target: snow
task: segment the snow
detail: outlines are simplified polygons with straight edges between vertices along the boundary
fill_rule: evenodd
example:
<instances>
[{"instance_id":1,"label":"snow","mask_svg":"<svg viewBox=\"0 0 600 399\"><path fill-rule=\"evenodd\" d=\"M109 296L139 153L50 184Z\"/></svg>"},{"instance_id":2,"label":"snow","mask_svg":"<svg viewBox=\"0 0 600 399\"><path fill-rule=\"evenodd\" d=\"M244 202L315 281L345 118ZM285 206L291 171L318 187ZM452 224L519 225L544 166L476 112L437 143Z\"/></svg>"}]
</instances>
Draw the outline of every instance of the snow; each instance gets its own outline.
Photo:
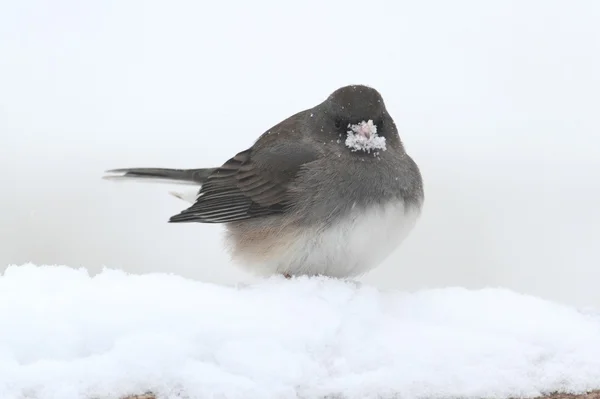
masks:
<instances>
[{"instance_id":1,"label":"snow","mask_svg":"<svg viewBox=\"0 0 600 399\"><path fill-rule=\"evenodd\" d=\"M458 288L431 289L414 292L384 291L355 282L320 278L285 279L276 277L234 287L203 283L168 274L131 275L110 268L93 277L83 269L28 265L10 266L0 278L0 398L117 398L124 395L152 391L160 398L324 398L453 398L534 396L554 390L574 392L600 388L600 318L596 315L534 297L496 288L473 290Z\"/></svg>"},{"instance_id":2,"label":"snow","mask_svg":"<svg viewBox=\"0 0 600 399\"><path fill-rule=\"evenodd\" d=\"M371 119L366 122L364 120L357 124L348 124L347 139L346 137L345 145L354 151L362 150L370 153L373 150L386 150L386 139L377 135L377 127ZM374 155L378 155L376 151Z\"/></svg>"}]
</instances>

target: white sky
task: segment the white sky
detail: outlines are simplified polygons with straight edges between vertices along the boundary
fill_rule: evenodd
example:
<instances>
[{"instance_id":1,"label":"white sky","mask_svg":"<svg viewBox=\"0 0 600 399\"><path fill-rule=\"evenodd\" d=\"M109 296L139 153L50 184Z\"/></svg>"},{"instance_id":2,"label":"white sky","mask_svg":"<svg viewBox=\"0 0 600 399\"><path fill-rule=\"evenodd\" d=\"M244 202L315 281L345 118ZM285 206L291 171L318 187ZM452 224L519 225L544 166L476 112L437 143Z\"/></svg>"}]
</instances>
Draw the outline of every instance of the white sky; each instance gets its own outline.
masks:
<instances>
[{"instance_id":1,"label":"white sky","mask_svg":"<svg viewBox=\"0 0 600 399\"><path fill-rule=\"evenodd\" d=\"M217 165L247 146L261 133L290 114L320 102L334 89L349 82L374 85L383 95L409 151L423 169L427 199L424 216L405 246L364 280L379 286L412 290L430 286L501 286L574 304L600 306L597 282L600 277L600 161L598 157L600 118L600 3L593 1L406 1L198 2L120 1L86 2L66 1L3 2L0 8L0 179L4 196L0 199L0 268L11 263L64 264L98 270L104 265L135 272L162 271L214 282L232 283L249 278L228 264L217 225L167 225L166 220L187 205L167 195L170 186L116 185L99 179L105 169L132 166L200 167Z\"/></svg>"}]
</instances>

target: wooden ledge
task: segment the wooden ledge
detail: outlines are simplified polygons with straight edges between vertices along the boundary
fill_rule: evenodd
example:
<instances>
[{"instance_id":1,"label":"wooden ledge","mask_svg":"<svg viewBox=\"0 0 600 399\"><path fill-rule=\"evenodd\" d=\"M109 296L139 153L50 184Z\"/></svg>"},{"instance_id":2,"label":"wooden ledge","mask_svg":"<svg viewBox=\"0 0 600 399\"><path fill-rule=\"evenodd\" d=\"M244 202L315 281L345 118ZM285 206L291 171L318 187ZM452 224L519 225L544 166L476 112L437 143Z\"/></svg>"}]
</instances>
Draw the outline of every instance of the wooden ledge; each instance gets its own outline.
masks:
<instances>
[{"instance_id":1,"label":"wooden ledge","mask_svg":"<svg viewBox=\"0 0 600 399\"><path fill-rule=\"evenodd\" d=\"M536 398L534 399L600 399L600 389L581 394L573 394L561 393L557 392L547 395ZM152 393L143 393L145 394L128 396L119 399L157 399ZM516 399L515 397L511 399Z\"/></svg>"}]
</instances>

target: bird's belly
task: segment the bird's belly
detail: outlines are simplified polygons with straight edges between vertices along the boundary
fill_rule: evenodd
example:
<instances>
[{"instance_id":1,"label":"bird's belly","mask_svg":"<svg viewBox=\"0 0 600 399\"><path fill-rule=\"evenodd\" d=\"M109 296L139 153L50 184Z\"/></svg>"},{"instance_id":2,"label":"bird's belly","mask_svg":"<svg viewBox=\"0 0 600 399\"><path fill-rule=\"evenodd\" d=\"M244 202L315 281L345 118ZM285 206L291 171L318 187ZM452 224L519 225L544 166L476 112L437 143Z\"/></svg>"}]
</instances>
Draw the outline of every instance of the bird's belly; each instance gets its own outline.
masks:
<instances>
[{"instance_id":1,"label":"bird's belly","mask_svg":"<svg viewBox=\"0 0 600 399\"><path fill-rule=\"evenodd\" d=\"M270 249L257 258L239 259L253 272L264 275L277 273L295 275L324 275L341 278L361 275L376 267L402 243L414 226L419 215L419 211L410 209L406 210L402 202L391 202L385 205L372 206L366 209L355 208L345 216L325 227L305 227L289 228L284 234L280 234L270 245Z\"/></svg>"}]
</instances>

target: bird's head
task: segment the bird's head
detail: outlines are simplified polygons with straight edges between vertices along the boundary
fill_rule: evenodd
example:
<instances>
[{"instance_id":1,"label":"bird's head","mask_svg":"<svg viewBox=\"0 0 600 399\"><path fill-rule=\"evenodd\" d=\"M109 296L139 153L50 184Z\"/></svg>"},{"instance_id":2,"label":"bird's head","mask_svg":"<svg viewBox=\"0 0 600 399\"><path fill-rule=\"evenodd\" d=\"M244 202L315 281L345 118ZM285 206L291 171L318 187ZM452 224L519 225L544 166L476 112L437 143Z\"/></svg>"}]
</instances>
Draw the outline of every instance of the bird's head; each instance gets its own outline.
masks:
<instances>
[{"instance_id":1,"label":"bird's head","mask_svg":"<svg viewBox=\"0 0 600 399\"><path fill-rule=\"evenodd\" d=\"M348 150L360 154L377 154L382 151L386 151L390 147L397 148L401 145L395 123L387 111L382 97L378 91L370 87L362 85L352 85L342 87L336 90L322 103L316 107L320 114L321 131L325 134L336 136L339 143L346 146Z\"/></svg>"}]
</instances>

